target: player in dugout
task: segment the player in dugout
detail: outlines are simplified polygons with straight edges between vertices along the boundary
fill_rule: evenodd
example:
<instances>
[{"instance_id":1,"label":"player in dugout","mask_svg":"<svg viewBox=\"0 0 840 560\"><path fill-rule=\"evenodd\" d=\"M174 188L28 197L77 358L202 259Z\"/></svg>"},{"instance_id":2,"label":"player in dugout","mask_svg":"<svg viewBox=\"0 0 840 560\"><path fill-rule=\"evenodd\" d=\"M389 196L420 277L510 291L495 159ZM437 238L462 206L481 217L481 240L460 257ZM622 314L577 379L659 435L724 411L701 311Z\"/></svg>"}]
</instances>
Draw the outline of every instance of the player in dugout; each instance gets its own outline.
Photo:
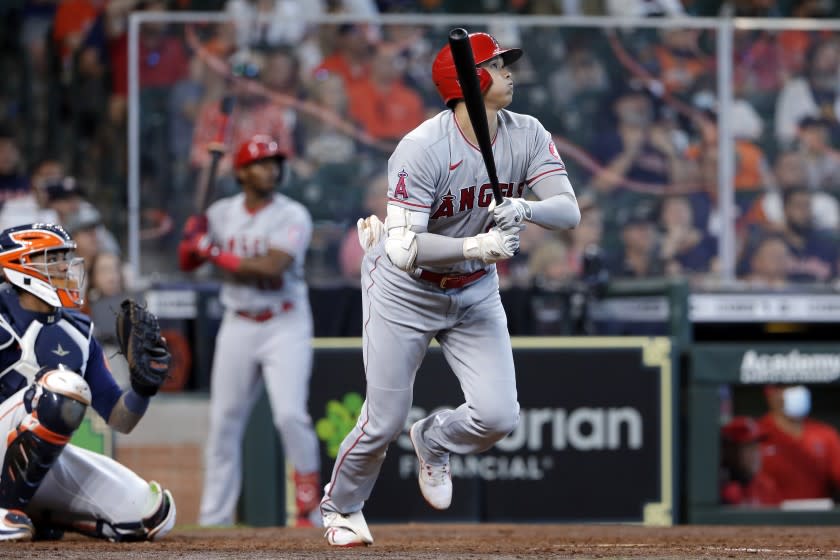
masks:
<instances>
[{"instance_id":1,"label":"player in dugout","mask_svg":"<svg viewBox=\"0 0 840 560\"><path fill-rule=\"evenodd\" d=\"M765 387L765 395L769 410L758 422L766 436L762 443L762 471L776 484L780 500L840 499L840 435L833 426L809 417L811 410L811 391L804 385L771 385Z\"/></svg>"},{"instance_id":2,"label":"player in dugout","mask_svg":"<svg viewBox=\"0 0 840 560\"><path fill-rule=\"evenodd\" d=\"M778 493L774 481L761 470L761 443L767 436L756 420L746 416L736 416L721 428L721 467L720 492L721 504L756 507L777 505L779 501Z\"/></svg>"}]
</instances>

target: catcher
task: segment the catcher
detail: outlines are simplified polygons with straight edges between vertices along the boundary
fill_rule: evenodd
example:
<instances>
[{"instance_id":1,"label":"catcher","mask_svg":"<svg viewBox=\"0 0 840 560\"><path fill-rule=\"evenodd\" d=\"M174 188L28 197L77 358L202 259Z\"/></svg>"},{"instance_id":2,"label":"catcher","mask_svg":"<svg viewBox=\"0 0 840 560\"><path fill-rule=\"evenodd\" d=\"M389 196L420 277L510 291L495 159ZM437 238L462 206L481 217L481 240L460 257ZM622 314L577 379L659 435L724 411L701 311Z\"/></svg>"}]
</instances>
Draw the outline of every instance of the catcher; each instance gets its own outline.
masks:
<instances>
[{"instance_id":1,"label":"catcher","mask_svg":"<svg viewBox=\"0 0 840 560\"><path fill-rule=\"evenodd\" d=\"M33 538L60 538L66 530L113 541L156 540L167 534L175 524L176 510L172 495L155 482L147 482L114 460L68 444L90 405L115 430L126 434L134 428L168 374L170 356L155 316L129 299L123 302L116 319L119 344L129 363L132 386L123 393L113 379L102 350L92 335L93 326L88 318L75 309L83 302L84 260L73 256L75 243L61 227L49 223L17 226L0 232L0 266L6 283L0 284L0 433L9 434L0 441L4 458L0 480L0 540L29 540Z\"/></svg>"}]
</instances>

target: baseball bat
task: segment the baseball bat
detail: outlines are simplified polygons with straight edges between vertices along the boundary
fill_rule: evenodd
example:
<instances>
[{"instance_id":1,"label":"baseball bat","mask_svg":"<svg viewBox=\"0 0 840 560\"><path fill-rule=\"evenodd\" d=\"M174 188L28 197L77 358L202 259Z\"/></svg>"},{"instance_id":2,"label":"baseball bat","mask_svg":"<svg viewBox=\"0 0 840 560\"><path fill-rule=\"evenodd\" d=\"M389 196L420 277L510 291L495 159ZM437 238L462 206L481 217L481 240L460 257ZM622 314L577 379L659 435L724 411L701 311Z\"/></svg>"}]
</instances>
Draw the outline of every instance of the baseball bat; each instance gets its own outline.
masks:
<instances>
[{"instance_id":1,"label":"baseball bat","mask_svg":"<svg viewBox=\"0 0 840 560\"><path fill-rule=\"evenodd\" d=\"M476 69L476 65L467 30L460 28L451 30L448 39L467 111L488 175L492 188L495 201L497 205L503 203L503 196L499 185L489 130L487 115Z\"/></svg>"},{"instance_id":2,"label":"baseball bat","mask_svg":"<svg viewBox=\"0 0 840 560\"><path fill-rule=\"evenodd\" d=\"M209 167L205 180L199 186L196 198L196 207L198 215L204 213L208 206L212 198L212 194L215 189L215 184L219 163L225 152L225 138L231 113L233 109L235 99L233 95L225 95L220 102L220 114L221 116L215 138L208 144L208 148L211 158Z\"/></svg>"}]
</instances>

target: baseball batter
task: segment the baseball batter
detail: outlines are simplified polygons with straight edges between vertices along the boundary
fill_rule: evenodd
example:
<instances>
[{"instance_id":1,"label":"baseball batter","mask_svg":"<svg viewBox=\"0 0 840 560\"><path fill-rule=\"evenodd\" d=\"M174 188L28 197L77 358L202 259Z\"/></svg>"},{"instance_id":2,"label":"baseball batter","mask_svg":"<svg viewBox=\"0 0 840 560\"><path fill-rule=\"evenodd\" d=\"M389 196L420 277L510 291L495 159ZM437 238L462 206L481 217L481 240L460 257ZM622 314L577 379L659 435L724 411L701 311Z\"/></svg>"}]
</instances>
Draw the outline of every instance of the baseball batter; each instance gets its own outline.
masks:
<instances>
[{"instance_id":1,"label":"baseball batter","mask_svg":"<svg viewBox=\"0 0 840 560\"><path fill-rule=\"evenodd\" d=\"M165 536L175 524L176 510L171 494L155 482L148 482L110 458L67 444L90 406L116 431L129 434L144 414L151 398L165 380L166 366L156 380L139 384L132 375L132 387L122 392L110 373L103 351L93 335L93 324L77 309L84 291L84 259L72 257L75 244L62 227L40 223L12 227L0 233L0 263L5 281L0 287L0 434L0 451L3 455L0 477L0 540L30 540L36 532L39 538L59 538L66 529L114 541L154 540ZM165 342L158 340L165 353Z\"/></svg>"},{"instance_id":2,"label":"baseball batter","mask_svg":"<svg viewBox=\"0 0 840 560\"><path fill-rule=\"evenodd\" d=\"M276 141L266 135L257 135L240 145L233 164L243 193L214 202L204 216L196 216L188 220L179 250L181 268L189 271L209 260L226 274L220 294L225 313L216 340L211 377L210 420L204 483L199 522L203 525L232 525L241 485L241 441L247 420L264 384L267 390L275 424L281 435L287 459L295 466L297 525L320 523L317 507L320 495L318 442L307 410L308 386L311 373L313 327L303 269L305 255L312 233L312 221L304 206L274 191L286 157Z\"/></svg>"},{"instance_id":3,"label":"baseball batter","mask_svg":"<svg viewBox=\"0 0 840 560\"><path fill-rule=\"evenodd\" d=\"M389 444L403 431L411 403L414 377L433 338L438 341L463 390L466 402L456 409L440 412L412 424L409 433L419 460L419 487L430 506L443 510L451 505L452 487L449 465L449 453L469 454L485 451L515 428L519 410L511 345L494 262L514 256L525 221L551 229L572 228L581 216L564 165L548 133L536 119L504 110L512 102L513 82L508 66L522 55L521 49L502 49L490 35L477 32L469 36L484 97L498 176L506 200L495 207L491 185L464 105L450 48L446 45L434 60L431 75L449 109L424 122L402 140L389 160L388 212L384 226L374 215L358 223L360 240L367 250L362 269L364 330L363 349L367 381L366 399L357 424L342 443L321 506L327 541L334 546L369 545L374 541L360 510L370 495ZM523 201L528 192L541 200Z\"/></svg>"}]
</instances>

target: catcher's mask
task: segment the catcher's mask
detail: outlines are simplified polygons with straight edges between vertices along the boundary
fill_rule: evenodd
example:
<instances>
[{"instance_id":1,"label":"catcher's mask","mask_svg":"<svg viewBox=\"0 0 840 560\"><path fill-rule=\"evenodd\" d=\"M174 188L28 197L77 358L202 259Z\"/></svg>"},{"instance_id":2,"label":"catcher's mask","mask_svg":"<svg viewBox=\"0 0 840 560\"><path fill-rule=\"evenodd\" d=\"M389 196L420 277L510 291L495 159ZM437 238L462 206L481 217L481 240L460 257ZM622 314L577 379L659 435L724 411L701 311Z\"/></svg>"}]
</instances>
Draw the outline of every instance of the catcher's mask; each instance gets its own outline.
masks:
<instances>
[{"instance_id":1,"label":"catcher's mask","mask_svg":"<svg viewBox=\"0 0 840 560\"><path fill-rule=\"evenodd\" d=\"M9 228L0 233L0 267L6 280L17 287L34 295L46 303L55 307L79 307L83 302L85 276L84 259L74 255L76 244L65 230L57 225L36 223Z\"/></svg>"}]
</instances>

